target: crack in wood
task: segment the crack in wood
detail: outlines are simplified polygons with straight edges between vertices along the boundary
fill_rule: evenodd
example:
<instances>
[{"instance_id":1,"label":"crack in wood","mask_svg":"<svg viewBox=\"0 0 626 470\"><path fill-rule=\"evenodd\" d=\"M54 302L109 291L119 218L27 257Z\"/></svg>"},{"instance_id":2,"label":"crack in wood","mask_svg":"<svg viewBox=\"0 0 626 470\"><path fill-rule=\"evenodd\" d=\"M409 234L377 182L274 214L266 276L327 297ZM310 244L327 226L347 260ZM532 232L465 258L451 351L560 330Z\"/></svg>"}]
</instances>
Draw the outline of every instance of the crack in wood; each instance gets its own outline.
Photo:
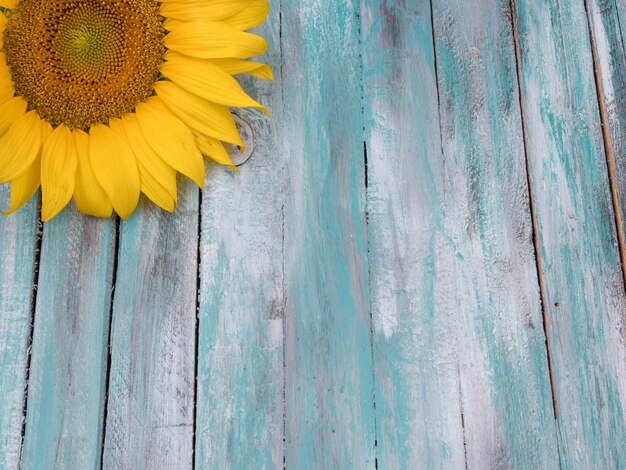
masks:
<instances>
[{"instance_id":1,"label":"crack in wood","mask_svg":"<svg viewBox=\"0 0 626 470\"><path fill-rule=\"evenodd\" d=\"M624 232L624 225L620 208L619 196L615 162L609 124L607 108L602 77L602 70L598 52L588 0L584 0L585 9L587 17L590 44L593 63L595 83L599 108L599 114L602 127L602 132L606 158L613 209L615 220L615 226L618 240L619 254L624 285L626 289L626 236ZM605 13L606 8L599 13Z\"/></svg>"},{"instance_id":2,"label":"crack in wood","mask_svg":"<svg viewBox=\"0 0 626 470\"><path fill-rule=\"evenodd\" d=\"M543 276L543 270L539 236L539 229L538 222L533 194L532 181L528 151L528 138L526 128L524 109L524 102L522 90L521 57L521 49L518 30L516 26L516 17L515 0L510 0L511 14L511 25L513 33L518 90L524 147L525 163L529 201L529 205L532 222L532 242L534 250L537 276L539 286L541 308L543 321L543 327L545 339L545 346L554 416L554 419L558 421L558 406L556 394L554 373L548 324L550 320L546 305L545 286ZM560 448L556 446L559 453L559 466L562 467L560 452ZM557 425L557 435L558 433L558 424Z\"/></svg>"}]
</instances>

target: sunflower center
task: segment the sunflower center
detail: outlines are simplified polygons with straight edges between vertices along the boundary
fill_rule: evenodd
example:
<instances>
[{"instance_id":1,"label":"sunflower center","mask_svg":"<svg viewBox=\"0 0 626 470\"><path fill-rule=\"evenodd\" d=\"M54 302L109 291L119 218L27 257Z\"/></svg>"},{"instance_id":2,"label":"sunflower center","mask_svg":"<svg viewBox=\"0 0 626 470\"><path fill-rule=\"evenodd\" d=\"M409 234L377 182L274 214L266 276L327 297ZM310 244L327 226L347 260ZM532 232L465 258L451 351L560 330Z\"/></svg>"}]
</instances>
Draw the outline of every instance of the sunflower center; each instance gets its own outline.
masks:
<instances>
[{"instance_id":1,"label":"sunflower center","mask_svg":"<svg viewBox=\"0 0 626 470\"><path fill-rule=\"evenodd\" d=\"M86 129L94 123L106 123L110 117L117 117L134 110L134 106L151 95L165 49L161 42L164 32L156 0L21 0L10 16L4 35L4 49L17 93L25 98L30 109L34 109L54 126L64 123L73 128Z\"/></svg>"}]
</instances>

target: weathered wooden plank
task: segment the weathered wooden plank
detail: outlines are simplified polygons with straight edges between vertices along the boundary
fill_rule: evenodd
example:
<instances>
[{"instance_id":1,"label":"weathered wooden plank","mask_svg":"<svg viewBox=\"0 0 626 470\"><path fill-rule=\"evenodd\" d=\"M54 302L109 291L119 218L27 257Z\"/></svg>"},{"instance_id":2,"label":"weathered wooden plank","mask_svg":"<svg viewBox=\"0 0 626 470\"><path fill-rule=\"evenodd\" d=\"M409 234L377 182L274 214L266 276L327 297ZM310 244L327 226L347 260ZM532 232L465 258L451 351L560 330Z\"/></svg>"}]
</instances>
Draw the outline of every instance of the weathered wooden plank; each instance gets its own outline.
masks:
<instances>
[{"instance_id":1,"label":"weathered wooden plank","mask_svg":"<svg viewBox=\"0 0 626 470\"><path fill-rule=\"evenodd\" d=\"M626 134L626 56L621 22L626 16L626 3L615 0L585 0L589 22L592 33L592 46L599 97L600 114L605 134L605 148L607 152L607 164L611 181L611 187L618 229L618 241L622 247L622 256L626 255L626 247L624 241L626 210L626 163L624 146Z\"/></svg>"},{"instance_id":2,"label":"weathered wooden plank","mask_svg":"<svg viewBox=\"0 0 626 470\"><path fill-rule=\"evenodd\" d=\"M193 427L198 230L199 190L191 181L179 178L178 206L172 215L145 200L129 220L121 224L110 342L111 358L103 463L106 469L130 469L191 468L193 456Z\"/></svg>"},{"instance_id":3,"label":"weathered wooden plank","mask_svg":"<svg viewBox=\"0 0 626 470\"><path fill-rule=\"evenodd\" d=\"M0 364L0 469L18 469L20 454L22 433L23 411L29 337L31 330L31 302L33 295L33 271L37 254L35 251L38 228L37 215L37 201L35 198L17 214L0 218L0 287ZM0 188L0 198L3 208L8 207L8 185Z\"/></svg>"},{"instance_id":4,"label":"weathered wooden plank","mask_svg":"<svg viewBox=\"0 0 626 470\"><path fill-rule=\"evenodd\" d=\"M289 165L288 172L289 184L285 209L285 268L286 286L285 349L286 444L285 459L287 468L374 468L375 429L368 287L367 245L365 211L365 175L362 115L359 4L353 0L311 1L283 0L282 31L285 141Z\"/></svg>"},{"instance_id":5,"label":"weathered wooden plank","mask_svg":"<svg viewBox=\"0 0 626 470\"><path fill-rule=\"evenodd\" d=\"M532 224L516 66L516 58L509 0L433 0L436 51L440 94L443 143L444 204L447 217L446 228L454 247L458 290L455 300L461 320L457 334L467 462L468 468L558 468L558 448L536 263L534 254Z\"/></svg>"},{"instance_id":6,"label":"weathered wooden plank","mask_svg":"<svg viewBox=\"0 0 626 470\"><path fill-rule=\"evenodd\" d=\"M562 464L564 468L621 468L626 454L626 351L624 335L624 312L626 307L596 89L586 12L583 0L544 1L516 0L516 25L519 35L524 116L528 140L528 156L539 231L545 310L552 362Z\"/></svg>"},{"instance_id":7,"label":"weathered wooden plank","mask_svg":"<svg viewBox=\"0 0 626 470\"><path fill-rule=\"evenodd\" d=\"M421 462L432 468L556 468L558 463L550 386L537 278L532 245L532 232L509 2L497 0L471 2L434 0L433 7L441 110L439 114L435 78L430 2L364 2L366 128L368 141L368 204L375 355L379 464L384 468L399 468L407 462ZM440 138L439 115L444 142Z\"/></svg>"},{"instance_id":8,"label":"weathered wooden plank","mask_svg":"<svg viewBox=\"0 0 626 470\"><path fill-rule=\"evenodd\" d=\"M589 22L591 28L600 105L607 153L607 162L612 185L612 193L617 227L621 229L621 238L618 230L618 240L622 247L622 270L624 270L624 257L626 250L624 243L624 234L626 230L626 90L626 49L624 45L626 34L623 23L626 18L626 2L619 0L587 0L587 7ZM626 313L622 312L622 318L615 317L619 329L609 330L609 334L612 338L611 342L618 346L618 356L614 359L617 366L616 374L621 377L621 389L609 391L610 399L617 400L614 405L621 409L621 422L618 415L611 415L611 409L605 408L603 420L612 424L603 426L609 440L614 436L623 441L610 449L618 466L626 466L626 443L623 439L626 435L626 400L624 382L626 378L626 363L624 349L626 349ZM616 427L622 432L615 435L611 427Z\"/></svg>"},{"instance_id":9,"label":"weathered wooden plank","mask_svg":"<svg viewBox=\"0 0 626 470\"><path fill-rule=\"evenodd\" d=\"M273 2L269 19L259 30L259 34L268 39L270 52L259 59L270 64L276 77L275 82L263 82L256 79L245 79L245 88L272 112L269 118L256 111L237 110L238 114L251 126L253 137L245 140L246 151L253 154L236 175L230 170L214 165L209 167L202 199L202 212L198 365L198 379L196 438L196 468L283 468L283 325L284 307L283 276L283 214L286 156L282 146L282 106L280 72L280 2Z\"/></svg>"},{"instance_id":10,"label":"weathered wooden plank","mask_svg":"<svg viewBox=\"0 0 626 470\"><path fill-rule=\"evenodd\" d=\"M626 59L626 0L596 0L590 3L590 9L593 14L592 21L596 28L594 32L598 48L604 88L604 94L608 117L617 179L622 223L626 224L626 154L626 139L624 135L626 118L624 111L626 107L626 78L623 74L626 67L622 61Z\"/></svg>"},{"instance_id":11,"label":"weathered wooden plank","mask_svg":"<svg viewBox=\"0 0 626 470\"><path fill-rule=\"evenodd\" d=\"M430 0L408 1L363 0L363 22L364 100L368 179L367 198L370 276L376 385L377 453L379 469L396 469L406 467L409 462L429 468L464 468L465 459L459 388L458 358L451 331L456 323L455 312L449 293L454 294L454 273L444 232L444 179L430 4Z\"/></svg>"},{"instance_id":12,"label":"weathered wooden plank","mask_svg":"<svg viewBox=\"0 0 626 470\"><path fill-rule=\"evenodd\" d=\"M100 461L104 406L110 305L115 238L115 225L113 221L90 218L78 213L72 208L68 208L44 226L32 346L22 467L26 469L41 468L42 462L51 467L68 468L96 468Z\"/></svg>"}]
</instances>

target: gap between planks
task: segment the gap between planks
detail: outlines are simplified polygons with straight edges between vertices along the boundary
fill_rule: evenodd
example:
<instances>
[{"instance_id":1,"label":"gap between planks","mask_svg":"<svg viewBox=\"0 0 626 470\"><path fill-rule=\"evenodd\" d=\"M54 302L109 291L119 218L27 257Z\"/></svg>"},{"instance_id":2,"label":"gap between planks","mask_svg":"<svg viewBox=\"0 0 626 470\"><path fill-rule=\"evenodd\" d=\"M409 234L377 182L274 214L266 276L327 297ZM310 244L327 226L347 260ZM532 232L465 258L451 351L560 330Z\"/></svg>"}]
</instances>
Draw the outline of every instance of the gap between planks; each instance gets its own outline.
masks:
<instances>
[{"instance_id":1,"label":"gap between planks","mask_svg":"<svg viewBox=\"0 0 626 470\"><path fill-rule=\"evenodd\" d=\"M200 265L201 253L202 217L202 211L203 189L198 190L198 211L197 244L196 275L196 291L194 336L195 340L194 349L193 401L192 420L192 442L191 469L196 469L196 444L197 422L198 381L199 351L200 306L201 272Z\"/></svg>"},{"instance_id":2,"label":"gap between planks","mask_svg":"<svg viewBox=\"0 0 626 470\"><path fill-rule=\"evenodd\" d=\"M111 290L110 303L108 315L108 328L107 343L106 366L104 392L104 399L102 421L102 429L100 455L100 469L104 468L104 461L106 437L108 409L109 393L110 380L112 356L111 351L111 334L112 330L114 302L120 251L120 218L116 215L115 222L115 229L114 252L111 279Z\"/></svg>"},{"instance_id":3,"label":"gap between planks","mask_svg":"<svg viewBox=\"0 0 626 470\"><path fill-rule=\"evenodd\" d=\"M363 157L364 187L366 236L367 236L366 244L367 254L366 258L367 266L367 282L368 294L366 303L369 315L370 328L369 331L369 349L372 368L371 372L372 378L372 401L374 434L373 453L375 470L379 470L378 455L378 434L379 436L378 424L376 392L376 365L374 349L375 348L374 333L374 320L372 303L370 295L372 291L372 278L370 258L371 250L369 231L370 220L369 215L369 172L366 127L365 94L365 67L364 52L365 42L363 36L363 13L361 4L359 12L359 53L360 67L361 117L362 123Z\"/></svg>"},{"instance_id":4,"label":"gap between planks","mask_svg":"<svg viewBox=\"0 0 626 470\"><path fill-rule=\"evenodd\" d=\"M23 398L22 413L21 442L19 460L21 465L26 427L26 420L28 403L28 392L32 354L31 355L33 339L38 290L40 261L43 236L43 224L41 220L41 209L42 203L40 197L38 203L35 240L34 255L32 285L29 319L30 319L27 343L27 352L25 377Z\"/></svg>"},{"instance_id":5,"label":"gap between planks","mask_svg":"<svg viewBox=\"0 0 626 470\"><path fill-rule=\"evenodd\" d=\"M440 151L445 166L444 150L443 141L444 143L443 127L441 113L441 94L439 82L439 71L437 53L437 42L435 30L435 24L433 0L429 0L433 56L433 60L437 98L437 107L439 127L439 141L441 146ZM458 391L459 399L460 421L462 433L465 470L468 470L469 466L467 447L467 433L465 423L465 413L463 403L463 393L460 368L460 364L457 360Z\"/></svg>"},{"instance_id":6,"label":"gap between planks","mask_svg":"<svg viewBox=\"0 0 626 470\"><path fill-rule=\"evenodd\" d=\"M286 335L285 320L286 314L285 309L283 306L282 327L282 365L282 388L281 392L282 420L282 469L286 470L287 425L287 381L285 372L287 359L286 354ZM285 90L283 78L284 53L283 42L283 7L282 0L278 0L278 9L279 29L278 42L280 62L279 66L280 88L280 103L284 108L285 98ZM287 292L285 275L286 269L285 257L286 247L285 238L286 240L285 199L283 195L281 209L281 237L281 253L282 261L281 265L282 273L282 302L286 305ZM282 175L287 175L285 166L281 166Z\"/></svg>"},{"instance_id":7,"label":"gap between planks","mask_svg":"<svg viewBox=\"0 0 626 470\"><path fill-rule=\"evenodd\" d=\"M626 290L626 239L620 205L618 187L612 143L610 134L607 109L602 78L602 71L597 48L591 17L591 12L589 6L589 0L583 0L586 14L594 72L595 84L599 109L599 114L601 125L611 193L616 230L619 248L619 255L624 286Z\"/></svg>"},{"instance_id":8,"label":"gap between planks","mask_svg":"<svg viewBox=\"0 0 626 470\"><path fill-rule=\"evenodd\" d=\"M513 34L516 68L518 95L520 106L520 114L524 147L526 174L529 199L529 208L531 217L533 233L532 239L535 256L536 267L539 289L545 341L551 393L553 406L554 417L558 422L558 406L555 389L555 382L552 357L551 352L551 344L548 327L550 320L547 312L545 283L543 277L543 264L540 247L539 230L537 216L532 187L532 178L530 170L530 164L528 152L528 139L525 118L525 107L522 90L521 61L521 49L518 30L516 26L517 18L515 0L510 0L511 20L511 26ZM560 450L559 452L559 463L560 461Z\"/></svg>"}]
</instances>

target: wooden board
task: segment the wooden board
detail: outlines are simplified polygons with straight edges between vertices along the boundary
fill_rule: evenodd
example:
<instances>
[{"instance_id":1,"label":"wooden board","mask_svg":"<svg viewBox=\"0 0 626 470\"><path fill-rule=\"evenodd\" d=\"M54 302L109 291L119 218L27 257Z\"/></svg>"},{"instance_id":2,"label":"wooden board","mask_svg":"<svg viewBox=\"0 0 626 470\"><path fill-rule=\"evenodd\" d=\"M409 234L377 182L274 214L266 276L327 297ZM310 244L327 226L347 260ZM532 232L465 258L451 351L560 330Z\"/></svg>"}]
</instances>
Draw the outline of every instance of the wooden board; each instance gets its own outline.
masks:
<instances>
[{"instance_id":1,"label":"wooden board","mask_svg":"<svg viewBox=\"0 0 626 470\"><path fill-rule=\"evenodd\" d=\"M212 166L207 175L208 187L203 196L201 287L200 294L196 460L198 468L207 468L214 464L224 468L242 468L249 464L256 468L277 468L283 463L282 339L283 304L282 275L282 245L280 235L282 228L282 192L280 188L280 163L272 160L274 145L271 139L267 144L256 140L254 156L235 176L222 168ZM251 114L245 116L261 140L273 134L262 120ZM268 179L274 181L276 192L267 192L263 198L253 197L258 192L248 193L242 188L265 186Z\"/></svg>"},{"instance_id":2,"label":"wooden board","mask_svg":"<svg viewBox=\"0 0 626 470\"><path fill-rule=\"evenodd\" d=\"M540 5L531 0L516 0L516 25L519 34L524 116L528 141L528 157L539 232L542 277L544 286L544 304L554 377L555 400L558 413L559 442L561 463L564 468L620 468L626 453L626 349L624 339L624 314L626 304L597 95L585 5L582 0L567 0Z\"/></svg>"},{"instance_id":3,"label":"wooden board","mask_svg":"<svg viewBox=\"0 0 626 470\"><path fill-rule=\"evenodd\" d=\"M285 328L285 463L287 468L296 468L303 465L315 468L370 468L374 467L375 429L372 358L371 348L365 203L365 163L363 139L359 4L354 0L311 1L282 0L282 29L285 150L287 154L289 184L285 209L285 289L286 295Z\"/></svg>"},{"instance_id":4,"label":"wooden board","mask_svg":"<svg viewBox=\"0 0 626 470\"><path fill-rule=\"evenodd\" d=\"M430 1L408 2L366 1L362 12L363 36L365 136L367 147L367 199L370 277L376 383L377 455L379 468L400 468L407 462L422 462L430 468L464 468L465 458L462 412L460 403L458 357L447 338L454 323L454 309L445 290L453 285L453 274L444 247L447 243L441 232L444 214L442 198L443 193L442 154Z\"/></svg>"},{"instance_id":5,"label":"wooden board","mask_svg":"<svg viewBox=\"0 0 626 470\"><path fill-rule=\"evenodd\" d=\"M106 469L191 467L193 450L194 375L197 274L193 267L197 266L198 215L199 191L191 182L179 178L178 208L173 214L168 214L144 200L128 221L121 223L110 341L111 352L103 464Z\"/></svg>"},{"instance_id":6,"label":"wooden board","mask_svg":"<svg viewBox=\"0 0 626 470\"><path fill-rule=\"evenodd\" d=\"M115 254L115 224L113 220L100 220L81 216L71 207L44 225L28 387L27 411L22 464L24 469L38 468L42 462L63 468L94 468L99 466L102 442L111 290L113 261Z\"/></svg>"},{"instance_id":7,"label":"wooden board","mask_svg":"<svg viewBox=\"0 0 626 470\"><path fill-rule=\"evenodd\" d=\"M453 243L457 272L455 301L462 316L457 345L460 365L460 384L466 441L466 463L467 467L556 468L559 463L547 355L532 238L532 224L520 108L510 4L509 0L486 0L474 2L434 0L433 5L444 161L446 228Z\"/></svg>"},{"instance_id":8,"label":"wooden board","mask_svg":"<svg viewBox=\"0 0 626 470\"><path fill-rule=\"evenodd\" d=\"M279 2L273 2L269 22L258 30L269 41L271 53L260 58L272 67L275 77L274 82L264 82L257 79L244 79L245 87L255 99L272 110L269 119L258 111L237 110L238 115L250 128L252 135L245 138L246 152L250 157L235 175L230 169L209 164L201 209L200 280L196 436L196 468L281 468L283 461L283 325L284 309L283 246L283 215L286 156L282 149L282 113ZM238 162L241 155L231 149Z\"/></svg>"},{"instance_id":9,"label":"wooden board","mask_svg":"<svg viewBox=\"0 0 626 470\"><path fill-rule=\"evenodd\" d=\"M615 0L585 0L591 35L593 56L600 110L600 116L603 127L608 168L616 221L618 240L622 249L621 257L626 256L626 248L624 239L626 214L626 207L623 203L626 193L626 162L624 145L626 129L626 53L624 47L621 20L626 14L626 4Z\"/></svg>"},{"instance_id":10,"label":"wooden board","mask_svg":"<svg viewBox=\"0 0 626 470\"><path fill-rule=\"evenodd\" d=\"M434 56L430 3L374 2L365 10L365 82L368 123L368 204L377 391L379 462L383 468L400 468L404 462L423 462L432 468L553 468L557 466L556 438L534 255L513 39L508 1L484 0L478 2L434 1Z\"/></svg>"},{"instance_id":11,"label":"wooden board","mask_svg":"<svg viewBox=\"0 0 626 470\"><path fill-rule=\"evenodd\" d=\"M31 332L31 314L34 297L34 270L38 257L36 246L38 235L37 208L38 200L35 198L15 216L0 218L0 287L0 331L0 468L17 468L21 451L24 398L26 383L29 341ZM8 187L0 188L0 200L3 208L8 207Z\"/></svg>"}]
</instances>

